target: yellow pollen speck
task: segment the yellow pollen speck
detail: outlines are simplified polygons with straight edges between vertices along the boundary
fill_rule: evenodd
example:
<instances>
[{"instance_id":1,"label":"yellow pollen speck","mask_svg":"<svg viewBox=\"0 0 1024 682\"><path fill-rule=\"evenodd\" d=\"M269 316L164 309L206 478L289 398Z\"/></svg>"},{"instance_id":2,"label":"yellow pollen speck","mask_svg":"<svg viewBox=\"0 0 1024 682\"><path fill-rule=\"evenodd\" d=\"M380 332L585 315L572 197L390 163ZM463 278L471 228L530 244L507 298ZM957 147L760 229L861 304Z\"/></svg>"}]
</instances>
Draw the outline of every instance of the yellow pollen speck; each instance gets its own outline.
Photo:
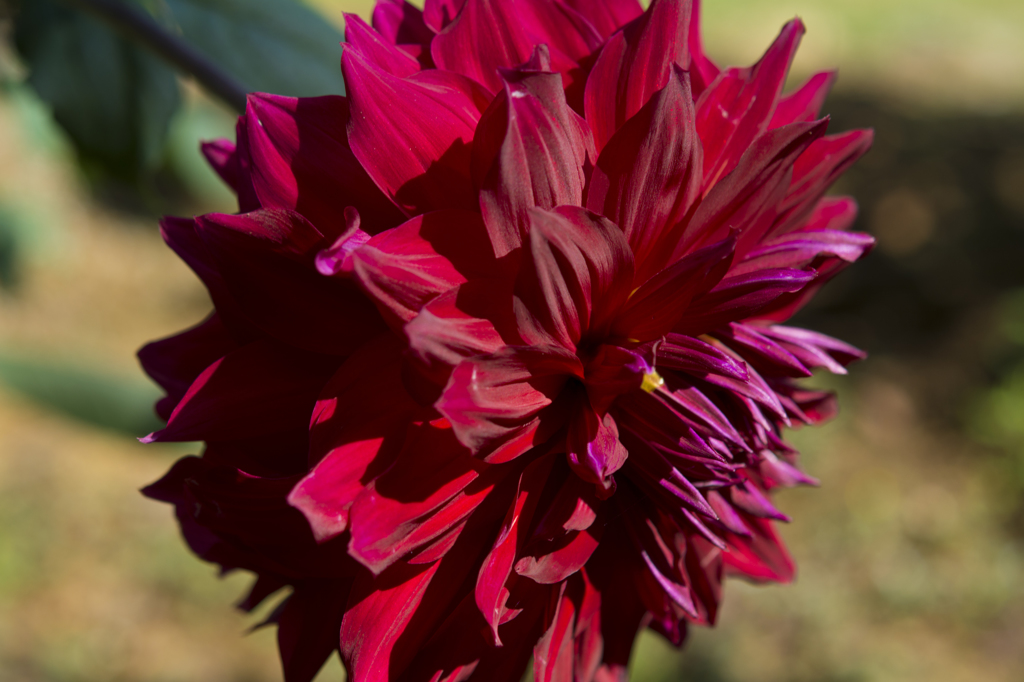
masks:
<instances>
[{"instance_id":1,"label":"yellow pollen speck","mask_svg":"<svg viewBox=\"0 0 1024 682\"><path fill-rule=\"evenodd\" d=\"M652 393L665 384L664 380L654 369L649 372L644 374L641 386L643 390L649 393Z\"/></svg>"}]
</instances>

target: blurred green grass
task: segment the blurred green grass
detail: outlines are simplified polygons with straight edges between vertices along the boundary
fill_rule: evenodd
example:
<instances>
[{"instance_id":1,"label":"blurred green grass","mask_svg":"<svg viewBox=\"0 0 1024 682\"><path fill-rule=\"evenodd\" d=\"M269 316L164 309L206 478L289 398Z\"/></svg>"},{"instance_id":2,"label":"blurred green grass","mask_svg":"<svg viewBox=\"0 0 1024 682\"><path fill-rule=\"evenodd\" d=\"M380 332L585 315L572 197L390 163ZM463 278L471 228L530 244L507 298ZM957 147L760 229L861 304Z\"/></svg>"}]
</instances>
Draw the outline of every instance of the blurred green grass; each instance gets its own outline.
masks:
<instances>
[{"instance_id":1,"label":"blurred green grass","mask_svg":"<svg viewBox=\"0 0 1024 682\"><path fill-rule=\"evenodd\" d=\"M755 587L730 582L718 628L695 631L681 656L654 635L642 636L634 656L637 682L1019 681L1024 673L1024 268L1024 6L1016 0L792 0L705 0L705 34L711 55L728 64L756 60L785 20L799 13L809 27L794 78L815 69L840 67L840 92L825 108L835 114L833 130L875 125L879 144L842 185L862 202L861 228L877 233L881 247L871 258L832 284L802 322L865 346L873 357L842 380L827 380L841 392L842 416L826 428L792 434L823 488L783 492L777 503L796 520L783 531L801 570L792 586ZM271 629L242 636L258 618L244 618L229 608L248 580L240 574L221 581L185 550L167 508L144 500L136 493L187 449L144 447L132 440L152 426L148 404L155 390L139 373L132 353L142 343L198 321L210 303L190 274L159 241L152 216L127 213L87 190L60 135L31 95L10 80L0 96L0 206L15 250L18 287L0 291L0 679L18 682L120 680L144 682L280 680ZM232 133L231 116L192 90L172 128L167 156L170 174L181 181L170 198L183 212L231 208L231 198L202 165L194 140ZM341 7L367 15L369 3L308 0L339 25ZM320 675L323 681L342 678L336 660Z\"/></svg>"}]
</instances>

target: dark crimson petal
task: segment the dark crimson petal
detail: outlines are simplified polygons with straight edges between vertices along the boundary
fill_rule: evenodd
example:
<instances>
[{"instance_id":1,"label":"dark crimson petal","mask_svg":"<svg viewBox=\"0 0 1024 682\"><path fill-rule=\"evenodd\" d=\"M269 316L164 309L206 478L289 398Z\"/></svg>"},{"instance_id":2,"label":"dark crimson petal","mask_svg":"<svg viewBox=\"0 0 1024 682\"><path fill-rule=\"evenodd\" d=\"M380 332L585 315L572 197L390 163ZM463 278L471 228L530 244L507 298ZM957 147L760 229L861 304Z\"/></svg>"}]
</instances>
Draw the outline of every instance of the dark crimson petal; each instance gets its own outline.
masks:
<instances>
[{"instance_id":1,"label":"dark crimson petal","mask_svg":"<svg viewBox=\"0 0 1024 682\"><path fill-rule=\"evenodd\" d=\"M738 275L769 268L799 268L812 267L824 259L837 258L850 263L855 262L871 249L875 242L874 238L866 234L833 230L807 231L802 230L789 233L780 238L769 241L746 255L741 263L731 270L730 274Z\"/></svg>"},{"instance_id":2,"label":"dark crimson petal","mask_svg":"<svg viewBox=\"0 0 1024 682\"><path fill-rule=\"evenodd\" d=\"M684 315L689 319L688 310L692 303L718 284L729 268L735 243L733 239L727 239L688 255L657 274L633 292L620 316L615 320L612 330L614 336L643 342L659 338L668 332Z\"/></svg>"},{"instance_id":3,"label":"dark crimson petal","mask_svg":"<svg viewBox=\"0 0 1024 682\"><path fill-rule=\"evenodd\" d=\"M157 414L166 420L194 381L209 365L237 348L238 344L234 341L217 314L213 313L203 322L190 329L171 337L149 343L138 352L139 360L147 374L163 388L168 395L157 403Z\"/></svg>"},{"instance_id":4,"label":"dark crimson petal","mask_svg":"<svg viewBox=\"0 0 1024 682\"><path fill-rule=\"evenodd\" d=\"M223 138L212 141L201 142L200 149L206 160L218 175L237 195L241 193L243 176L239 156L234 142Z\"/></svg>"},{"instance_id":5,"label":"dark crimson petal","mask_svg":"<svg viewBox=\"0 0 1024 682\"><path fill-rule=\"evenodd\" d=\"M623 229L638 266L638 279L642 282L664 267L678 236L678 226L699 197L701 187L702 149L694 124L695 113L688 74L673 66L674 72L663 89L654 94L646 105L613 135L601 153L588 188L587 207L604 215Z\"/></svg>"},{"instance_id":6,"label":"dark crimson petal","mask_svg":"<svg viewBox=\"0 0 1024 682\"><path fill-rule=\"evenodd\" d=\"M615 491L615 481L611 476L625 464L628 453L620 441L618 428L611 414L599 415L589 405L579 408L570 420L566 446L569 465L580 478L596 486L600 497L607 497Z\"/></svg>"},{"instance_id":7,"label":"dark crimson petal","mask_svg":"<svg viewBox=\"0 0 1024 682\"><path fill-rule=\"evenodd\" d=\"M297 583L293 592L284 603L277 620L278 630L277 636L284 674L285 682L311 682L328 658L338 647L337 633L340 629L342 617L352 584L350 580L307 579Z\"/></svg>"},{"instance_id":8,"label":"dark crimson petal","mask_svg":"<svg viewBox=\"0 0 1024 682\"><path fill-rule=\"evenodd\" d=\"M715 289L694 303L685 317L677 323L674 331L684 334L697 335L707 332L724 324L754 316L768 307L785 294L801 290L816 277L816 273L784 268L763 270L724 279Z\"/></svg>"},{"instance_id":9,"label":"dark crimson petal","mask_svg":"<svg viewBox=\"0 0 1024 682\"><path fill-rule=\"evenodd\" d=\"M791 582L795 575L795 567L784 545L775 532L771 521L745 516L744 521L752 534L748 537L733 535L728 538L729 549L724 554L726 575L737 575L753 581Z\"/></svg>"},{"instance_id":10,"label":"dark crimson petal","mask_svg":"<svg viewBox=\"0 0 1024 682\"><path fill-rule=\"evenodd\" d=\"M788 193L780 207L779 225L772 230L786 232L805 218L830 186L857 160L871 148L874 135L872 130L855 130L843 134L823 137L815 141L796 160L793 167L793 176Z\"/></svg>"},{"instance_id":11,"label":"dark crimson petal","mask_svg":"<svg viewBox=\"0 0 1024 682\"><path fill-rule=\"evenodd\" d=\"M631 475L631 481L635 475L645 480L646 483L656 486L669 495L668 506L685 505L698 513L713 519L716 517L714 509L692 483L665 457L655 449L638 439L627 438L631 450L629 462L631 468L627 470Z\"/></svg>"},{"instance_id":12,"label":"dark crimson petal","mask_svg":"<svg viewBox=\"0 0 1024 682\"><path fill-rule=\"evenodd\" d=\"M484 482L474 486L484 466L459 445L450 428L438 427L427 423L411 426L401 453L389 469L365 488L355 500L350 511L350 555L377 575L410 551L429 542L452 528L472 512L493 488L493 483Z\"/></svg>"},{"instance_id":13,"label":"dark crimson petal","mask_svg":"<svg viewBox=\"0 0 1024 682\"><path fill-rule=\"evenodd\" d=\"M586 85L584 105L587 121L593 131L597 149L601 150L624 123L643 108L653 94L664 87L671 76L673 63L684 69L689 69L690 55L688 43L691 3L687 0L654 0L645 13L627 25L608 40L591 72Z\"/></svg>"},{"instance_id":14,"label":"dark crimson petal","mask_svg":"<svg viewBox=\"0 0 1024 682\"><path fill-rule=\"evenodd\" d=\"M423 12L406 0L377 0L372 17L372 27L393 45L406 45L413 44L428 48L435 33L425 24Z\"/></svg>"},{"instance_id":15,"label":"dark crimson petal","mask_svg":"<svg viewBox=\"0 0 1024 682\"><path fill-rule=\"evenodd\" d=\"M736 360L727 353L704 341L693 337L670 333L657 347L657 362L662 366L680 370L696 376L715 374L745 381L748 375L747 369L743 363Z\"/></svg>"},{"instance_id":16,"label":"dark crimson petal","mask_svg":"<svg viewBox=\"0 0 1024 682\"><path fill-rule=\"evenodd\" d=\"M387 41L384 36L372 29L357 14L345 13L345 42L359 51L362 56L377 66L398 78L405 78L419 71L420 66L419 62L403 50L397 48L395 43Z\"/></svg>"},{"instance_id":17,"label":"dark crimson petal","mask_svg":"<svg viewBox=\"0 0 1024 682\"><path fill-rule=\"evenodd\" d=\"M736 395L748 398L773 411L783 422L787 421L785 412L775 393L758 373L752 368L748 368L748 378L742 380L715 374L705 375L704 381L714 386L730 391Z\"/></svg>"},{"instance_id":18,"label":"dark crimson petal","mask_svg":"<svg viewBox=\"0 0 1024 682\"><path fill-rule=\"evenodd\" d=\"M704 147L703 185L705 192L733 169L754 140L767 129L782 90L794 54L805 29L800 19L794 19L785 26L777 39L757 64L748 68L732 68L722 73L701 96L697 104L696 126Z\"/></svg>"},{"instance_id":19,"label":"dark crimson petal","mask_svg":"<svg viewBox=\"0 0 1024 682\"><path fill-rule=\"evenodd\" d=\"M745 152L736 167L725 179L714 186L697 209L676 249L673 260L698 245L716 242L735 232L740 234L738 252L742 253L759 240L769 228L777 215L776 206L788 190L794 160L824 134L828 120L824 119L813 123L799 123L772 130L760 136Z\"/></svg>"},{"instance_id":20,"label":"dark crimson petal","mask_svg":"<svg viewBox=\"0 0 1024 682\"><path fill-rule=\"evenodd\" d=\"M698 98L708 86L718 77L720 70L706 55L703 48L700 29L700 0L693 0L689 37L689 47L691 55L691 64L690 69L694 94Z\"/></svg>"},{"instance_id":21,"label":"dark crimson petal","mask_svg":"<svg viewBox=\"0 0 1024 682\"><path fill-rule=\"evenodd\" d=\"M621 231L606 219L577 207L560 207L554 211L530 210L529 251L524 259L516 284L514 308L520 333L528 343L555 344L573 350L587 331L600 335L632 287L632 258Z\"/></svg>"},{"instance_id":22,"label":"dark crimson petal","mask_svg":"<svg viewBox=\"0 0 1024 682\"><path fill-rule=\"evenodd\" d=\"M437 296L467 281L469 277L494 274L495 262L482 220L478 213L455 210L443 210L420 215L398 227L378 234L352 253L352 265L356 279L386 317L397 322L398 327L414 318L427 303Z\"/></svg>"},{"instance_id":23,"label":"dark crimson petal","mask_svg":"<svg viewBox=\"0 0 1024 682\"><path fill-rule=\"evenodd\" d=\"M231 152L222 142L213 144L220 149L203 146L204 155L224 181L234 190L238 198L239 210L244 213L260 208L260 203L253 186L251 175L252 165L247 140L248 132L245 115L238 117L236 124L236 144L231 146Z\"/></svg>"},{"instance_id":24,"label":"dark crimson petal","mask_svg":"<svg viewBox=\"0 0 1024 682\"><path fill-rule=\"evenodd\" d=\"M559 77L547 70L546 47L540 46L530 63L517 70L503 72L504 89L484 115L477 130L473 162L474 175L480 183L480 207L496 254L500 259L523 244L528 228L528 210L534 208L551 209L560 205L581 205L585 180L584 168L595 156L589 129L584 121L568 107Z\"/></svg>"},{"instance_id":25,"label":"dark crimson petal","mask_svg":"<svg viewBox=\"0 0 1024 682\"><path fill-rule=\"evenodd\" d=\"M197 231L213 259L226 286L248 319L266 333L294 346L316 352L341 355L350 353L382 330L382 322L375 308L350 282L321 276L313 267L316 248L324 244L322 235L298 214L290 211L263 211L237 216L209 214L197 219Z\"/></svg>"},{"instance_id":26,"label":"dark crimson petal","mask_svg":"<svg viewBox=\"0 0 1024 682\"><path fill-rule=\"evenodd\" d=\"M736 428L722 412L719 407L704 394L694 386L690 386L668 391L659 391L656 396L672 409L683 412L689 415L713 438L719 438L738 447L748 449L741 435Z\"/></svg>"},{"instance_id":27,"label":"dark crimson petal","mask_svg":"<svg viewBox=\"0 0 1024 682\"><path fill-rule=\"evenodd\" d=\"M423 14L425 23L434 33L438 33L448 26L458 15L465 4L466 0L425 0Z\"/></svg>"},{"instance_id":28,"label":"dark crimson petal","mask_svg":"<svg viewBox=\"0 0 1024 682\"><path fill-rule=\"evenodd\" d=\"M298 354L293 350L265 340L251 343L229 353L209 366L197 377L170 416L167 427L145 437L142 442L167 441L224 440L269 434L308 420L317 394L323 385L325 370L329 370L332 361Z\"/></svg>"},{"instance_id":29,"label":"dark crimson petal","mask_svg":"<svg viewBox=\"0 0 1024 682\"><path fill-rule=\"evenodd\" d=\"M538 413L550 404L569 376L582 377L582 367L574 354L557 347L506 347L490 355L462 361L454 370L442 396L435 405L436 409L449 420L460 442L486 461L498 463L515 458L533 445L533 436L539 426Z\"/></svg>"},{"instance_id":30,"label":"dark crimson petal","mask_svg":"<svg viewBox=\"0 0 1024 682\"><path fill-rule=\"evenodd\" d=\"M334 242L330 247L320 250L314 260L317 271L326 276L332 276L340 274L344 276L351 276L354 267L352 253L370 240L371 236L361 229L361 217L355 207L345 207L344 216L346 223L346 229Z\"/></svg>"},{"instance_id":31,"label":"dark crimson petal","mask_svg":"<svg viewBox=\"0 0 1024 682\"><path fill-rule=\"evenodd\" d=\"M506 604L510 594L506 584L509 579L517 555L527 540L526 536L541 495L555 460L555 456L550 454L536 459L527 466L519 478L518 487L514 503L509 506L503 523L490 551L480 567L475 587L475 600L480 612L490 628L495 646L503 644L499 635L499 625L515 615Z\"/></svg>"},{"instance_id":32,"label":"dark crimson petal","mask_svg":"<svg viewBox=\"0 0 1024 682\"><path fill-rule=\"evenodd\" d=\"M615 345L602 344L587 363L585 371L585 384L590 405L600 415L606 413L615 399L622 395L640 388L645 375L651 372L652 368L641 354Z\"/></svg>"},{"instance_id":33,"label":"dark crimson petal","mask_svg":"<svg viewBox=\"0 0 1024 682\"><path fill-rule=\"evenodd\" d=\"M356 49L350 46L343 52L342 67L348 89L351 114L348 124L348 137L353 153L383 192L410 215L445 208L476 208L476 200L469 177L470 146L480 113L486 105L487 97L476 84L455 73L433 70L421 72L407 79L401 79L376 66Z\"/></svg>"},{"instance_id":34,"label":"dark crimson petal","mask_svg":"<svg viewBox=\"0 0 1024 682\"><path fill-rule=\"evenodd\" d=\"M564 0L565 4L574 9L586 18L602 37L606 38L623 26L637 18L643 13L643 9L638 0Z\"/></svg>"},{"instance_id":35,"label":"dark crimson petal","mask_svg":"<svg viewBox=\"0 0 1024 682\"><path fill-rule=\"evenodd\" d=\"M373 233L401 222L401 214L376 187L349 148L345 128L349 118L349 105L344 97L293 98L266 94L251 94L248 99L246 116L247 148L252 163L251 172L253 186L263 208L295 210L312 222L330 240L343 233L345 226L344 208L355 206L368 219L364 228Z\"/></svg>"},{"instance_id":36,"label":"dark crimson petal","mask_svg":"<svg viewBox=\"0 0 1024 682\"><path fill-rule=\"evenodd\" d=\"M836 80L837 76L837 71L827 71L815 74L802 86L797 90L783 97L779 102L773 115L769 128L777 128L790 123L812 121L817 119L825 100Z\"/></svg>"},{"instance_id":37,"label":"dark crimson petal","mask_svg":"<svg viewBox=\"0 0 1024 682\"><path fill-rule=\"evenodd\" d=\"M367 484L389 468L400 451L405 437L405 425L416 415L417 407L404 392L401 379L400 345L390 334L368 344L350 357L332 377L320 394L310 419L310 463L314 467L289 493L288 502L304 514L316 538L323 543L347 530L351 504Z\"/></svg>"}]
</instances>

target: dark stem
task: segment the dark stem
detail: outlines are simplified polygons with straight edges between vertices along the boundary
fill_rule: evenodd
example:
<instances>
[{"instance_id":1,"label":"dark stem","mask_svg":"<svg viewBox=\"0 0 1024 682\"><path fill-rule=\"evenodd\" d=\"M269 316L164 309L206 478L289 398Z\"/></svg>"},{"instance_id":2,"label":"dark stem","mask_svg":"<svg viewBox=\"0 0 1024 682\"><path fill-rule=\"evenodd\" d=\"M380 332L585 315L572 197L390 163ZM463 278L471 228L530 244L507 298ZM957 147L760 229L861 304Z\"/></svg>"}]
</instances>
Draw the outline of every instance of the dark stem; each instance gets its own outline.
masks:
<instances>
[{"instance_id":1,"label":"dark stem","mask_svg":"<svg viewBox=\"0 0 1024 682\"><path fill-rule=\"evenodd\" d=\"M67 4L74 6L97 17L127 37L147 47L181 71L193 77L207 90L239 113L244 113L246 106L247 89L192 46L166 29L144 11L122 0L62 0Z\"/></svg>"}]
</instances>

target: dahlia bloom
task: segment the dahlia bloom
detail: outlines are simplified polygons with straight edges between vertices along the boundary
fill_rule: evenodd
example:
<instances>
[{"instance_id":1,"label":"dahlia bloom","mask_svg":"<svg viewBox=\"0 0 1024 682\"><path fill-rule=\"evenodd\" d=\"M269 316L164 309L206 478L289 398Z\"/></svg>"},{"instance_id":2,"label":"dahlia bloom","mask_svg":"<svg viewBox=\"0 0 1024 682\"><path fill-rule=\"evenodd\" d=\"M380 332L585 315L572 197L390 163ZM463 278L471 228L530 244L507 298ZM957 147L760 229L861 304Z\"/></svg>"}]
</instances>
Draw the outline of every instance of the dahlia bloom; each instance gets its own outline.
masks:
<instances>
[{"instance_id":1,"label":"dahlia bloom","mask_svg":"<svg viewBox=\"0 0 1024 682\"><path fill-rule=\"evenodd\" d=\"M812 483L781 436L784 427L821 422L834 412L832 396L793 383L820 367L839 373L863 353L826 335L782 325L827 280L871 248L872 238L848 231L857 209L851 199L825 196L826 188L871 145L869 130L829 136L818 112L835 74L820 73L789 95L781 91L804 26L794 19L753 67L720 69L702 52L695 0L654 0L645 12L636 0L428 0L422 12L402 0L378 0L371 26L349 15L342 67L349 95L304 99L252 94L235 140L205 144L207 158L238 195L240 213L163 221L163 236L208 287L216 311L197 327L143 348L141 362L168 394L156 407L168 425L145 441L206 441L202 457L185 457L145 494L174 504L184 535L195 553L227 570L248 569L259 577L241 606L249 610L286 585L291 593L273 612L287 681L307 682L337 649L353 681L519 680L532 656L536 680L622 680L637 631L649 626L679 646L689 626L714 623L726 574L758 581L789 581L795 569L773 526L786 518L769 500L775 487Z\"/></svg>"}]
</instances>

